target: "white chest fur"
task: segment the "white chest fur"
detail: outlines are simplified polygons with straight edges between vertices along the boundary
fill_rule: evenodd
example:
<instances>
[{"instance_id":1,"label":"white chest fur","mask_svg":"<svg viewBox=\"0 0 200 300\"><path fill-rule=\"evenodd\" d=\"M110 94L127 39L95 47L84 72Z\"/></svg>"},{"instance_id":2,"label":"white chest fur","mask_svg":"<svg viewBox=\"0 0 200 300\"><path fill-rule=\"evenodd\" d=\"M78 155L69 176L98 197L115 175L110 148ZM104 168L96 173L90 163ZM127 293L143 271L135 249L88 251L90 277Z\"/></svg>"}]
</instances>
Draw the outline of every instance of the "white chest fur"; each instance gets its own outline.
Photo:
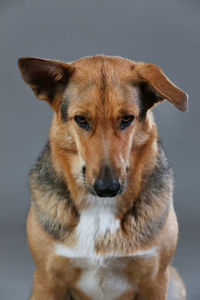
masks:
<instances>
[{"instance_id":1,"label":"white chest fur","mask_svg":"<svg viewBox=\"0 0 200 300\"><path fill-rule=\"evenodd\" d=\"M92 260L94 261L85 260L79 261L79 265L82 269L82 275L77 285L77 287L90 297L95 300L112 300L116 299L122 295L126 291L134 290L134 285L129 283L126 275L123 271L124 263L117 260L108 258L105 258L101 260Z\"/></svg>"},{"instance_id":2,"label":"white chest fur","mask_svg":"<svg viewBox=\"0 0 200 300\"><path fill-rule=\"evenodd\" d=\"M120 254L109 253L108 255L101 255L97 254L94 247L96 238L100 235L104 235L108 230L110 233L114 233L120 228L120 221L115 216L116 210L114 198L101 198L90 196L89 201L89 207L81 213L79 223L76 229L77 242L75 247L69 247L65 245L56 243L55 250L56 255L62 256L70 258L74 265L80 267L82 270L82 274L77 286L82 291L93 299L98 300L110 300L115 299L125 292L134 288L134 286L130 285L126 276L122 271L124 264L120 259ZM152 248L147 251L139 251L133 254L136 256L143 256L148 257L156 254L156 248Z\"/></svg>"},{"instance_id":3,"label":"white chest fur","mask_svg":"<svg viewBox=\"0 0 200 300\"><path fill-rule=\"evenodd\" d=\"M74 248L67 247L60 244L56 244L56 253L59 255L73 258L77 257L85 257L93 259L97 256L94 246L96 238L100 235L104 235L108 230L112 233L116 232L120 226L120 221L115 216L116 211L114 198L102 198L91 196L89 198L89 205L87 209L80 213L80 219L76 229L77 243Z\"/></svg>"}]
</instances>

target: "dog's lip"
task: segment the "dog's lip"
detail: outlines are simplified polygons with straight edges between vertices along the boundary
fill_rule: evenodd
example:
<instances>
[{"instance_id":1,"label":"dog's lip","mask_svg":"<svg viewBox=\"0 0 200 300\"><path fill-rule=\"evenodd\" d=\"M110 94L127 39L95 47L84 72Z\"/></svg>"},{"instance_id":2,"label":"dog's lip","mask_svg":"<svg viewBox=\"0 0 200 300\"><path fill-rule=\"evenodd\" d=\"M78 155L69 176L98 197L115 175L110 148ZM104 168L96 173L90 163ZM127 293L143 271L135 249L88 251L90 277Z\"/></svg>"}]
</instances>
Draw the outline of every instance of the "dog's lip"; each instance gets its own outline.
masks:
<instances>
[{"instance_id":1,"label":"dog's lip","mask_svg":"<svg viewBox=\"0 0 200 300\"><path fill-rule=\"evenodd\" d=\"M94 190L91 186L85 183L85 187L87 191L91 194L95 196L97 196L96 192Z\"/></svg>"}]
</instances>

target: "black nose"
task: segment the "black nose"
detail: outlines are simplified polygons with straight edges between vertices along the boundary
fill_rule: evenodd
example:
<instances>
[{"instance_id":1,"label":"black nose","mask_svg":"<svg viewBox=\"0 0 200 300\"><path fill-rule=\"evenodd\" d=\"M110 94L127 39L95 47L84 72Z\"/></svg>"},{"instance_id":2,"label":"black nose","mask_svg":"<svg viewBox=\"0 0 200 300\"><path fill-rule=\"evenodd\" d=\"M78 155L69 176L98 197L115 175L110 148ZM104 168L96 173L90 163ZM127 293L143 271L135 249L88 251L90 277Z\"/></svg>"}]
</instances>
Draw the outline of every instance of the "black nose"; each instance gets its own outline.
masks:
<instances>
[{"instance_id":1,"label":"black nose","mask_svg":"<svg viewBox=\"0 0 200 300\"><path fill-rule=\"evenodd\" d=\"M94 183L94 189L96 193L99 197L113 197L117 195L120 189L120 184L118 180L114 179L112 181L108 182L104 182L100 179L96 179Z\"/></svg>"},{"instance_id":2,"label":"black nose","mask_svg":"<svg viewBox=\"0 0 200 300\"><path fill-rule=\"evenodd\" d=\"M94 189L96 193L99 197L113 197L117 195L120 190L120 181L114 177L114 175L112 169L107 166L101 168L99 176L96 179L94 183Z\"/></svg>"}]
</instances>

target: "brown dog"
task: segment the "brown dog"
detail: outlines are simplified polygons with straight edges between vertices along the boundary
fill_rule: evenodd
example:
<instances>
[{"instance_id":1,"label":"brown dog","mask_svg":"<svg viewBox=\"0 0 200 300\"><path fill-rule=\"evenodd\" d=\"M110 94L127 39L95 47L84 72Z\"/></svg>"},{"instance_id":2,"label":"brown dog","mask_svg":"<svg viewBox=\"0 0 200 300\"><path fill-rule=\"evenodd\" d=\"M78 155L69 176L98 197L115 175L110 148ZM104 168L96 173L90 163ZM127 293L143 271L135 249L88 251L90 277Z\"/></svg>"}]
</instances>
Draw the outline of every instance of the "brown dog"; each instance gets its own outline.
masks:
<instances>
[{"instance_id":1,"label":"brown dog","mask_svg":"<svg viewBox=\"0 0 200 300\"><path fill-rule=\"evenodd\" d=\"M172 172L168 164L157 133L151 110L155 104L167 99L180 110L185 111L187 107L187 95L173 84L156 65L141 62L137 63L127 59L100 55L81 59L71 63L28 57L19 59L19 67L24 81L29 84L38 98L46 100L55 111L50 131L49 140L30 173L30 182L32 198L27 223L27 231L29 244L36 266L33 289L30 300L63 300L71 299L80 300L99 299L111 300L115 299L144 300L185 299L185 288L180 277L169 264L176 248L178 229L172 198L173 183Z\"/></svg>"}]
</instances>

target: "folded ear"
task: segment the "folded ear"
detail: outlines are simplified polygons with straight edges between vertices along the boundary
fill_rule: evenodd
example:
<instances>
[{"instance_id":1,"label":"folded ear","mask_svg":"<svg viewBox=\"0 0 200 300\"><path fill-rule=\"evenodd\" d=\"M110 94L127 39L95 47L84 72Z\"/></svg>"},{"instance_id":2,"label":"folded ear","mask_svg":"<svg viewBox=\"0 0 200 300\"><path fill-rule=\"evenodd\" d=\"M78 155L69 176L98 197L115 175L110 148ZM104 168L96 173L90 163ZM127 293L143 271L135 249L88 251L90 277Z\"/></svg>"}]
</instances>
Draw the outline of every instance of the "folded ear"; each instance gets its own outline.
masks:
<instances>
[{"instance_id":1,"label":"folded ear","mask_svg":"<svg viewBox=\"0 0 200 300\"><path fill-rule=\"evenodd\" d=\"M18 64L22 77L27 84L31 87L37 97L42 100L46 100L51 106L55 110L57 110L59 103L60 105L61 97L63 92L66 87L70 77L74 71L74 68L70 65L59 61L43 59L39 58L31 57L26 57L18 59Z\"/></svg>"},{"instance_id":2,"label":"folded ear","mask_svg":"<svg viewBox=\"0 0 200 300\"><path fill-rule=\"evenodd\" d=\"M143 114L156 103L161 101L165 99L169 100L175 107L182 111L186 111L187 107L188 95L183 91L174 85L167 77L157 65L141 62L137 62L132 72L132 76L134 83L140 86L141 95L143 108Z\"/></svg>"}]
</instances>

